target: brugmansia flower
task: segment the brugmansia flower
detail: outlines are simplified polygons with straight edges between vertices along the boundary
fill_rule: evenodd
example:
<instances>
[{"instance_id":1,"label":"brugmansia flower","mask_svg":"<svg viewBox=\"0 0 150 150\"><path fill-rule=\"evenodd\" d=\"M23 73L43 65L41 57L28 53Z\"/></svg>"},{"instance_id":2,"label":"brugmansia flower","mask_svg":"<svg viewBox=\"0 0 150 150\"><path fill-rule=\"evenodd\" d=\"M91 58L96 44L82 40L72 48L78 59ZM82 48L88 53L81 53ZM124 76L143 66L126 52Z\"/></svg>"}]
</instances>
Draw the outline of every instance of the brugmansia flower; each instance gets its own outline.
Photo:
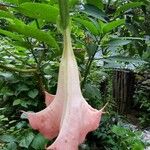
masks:
<instances>
[{"instance_id":1,"label":"brugmansia flower","mask_svg":"<svg viewBox=\"0 0 150 150\"><path fill-rule=\"evenodd\" d=\"M64 30L64 47L62 56L60 64L57 91L55 96L50 94L46 92L46 103L47 107L43 110L39 112L35 113L27 113L30 125L32 126L32 128L37 130L45 136L46 138L51 139L57 137L54 143L47 148L47 150L78 150L78 145L83 142L87 133L96 129L99 125L100 120L103 112L103 107L101 110L97 110L91 107L86 101L82 95L80 87L79 75L77 63L74 54L72 47L70 33L70 29L68 28Z\"/></svg>"}]
</instances>

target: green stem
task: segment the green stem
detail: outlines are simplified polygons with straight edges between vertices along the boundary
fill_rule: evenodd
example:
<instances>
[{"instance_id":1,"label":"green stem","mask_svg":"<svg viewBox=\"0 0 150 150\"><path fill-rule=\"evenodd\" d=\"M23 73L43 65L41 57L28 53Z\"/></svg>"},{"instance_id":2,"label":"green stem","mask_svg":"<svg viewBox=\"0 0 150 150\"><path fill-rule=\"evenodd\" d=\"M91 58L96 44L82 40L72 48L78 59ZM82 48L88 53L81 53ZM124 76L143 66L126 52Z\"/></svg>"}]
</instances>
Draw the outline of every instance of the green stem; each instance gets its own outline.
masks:
<instances>
[{"instance_id":1,"label":"green stem","mask_svg":"<svg viewBox=\"0 0 150 150\"><path fill-rule=\"evenodd\" d=\"M60 26L61 26L63 30L65 30L69 24L69 0L58 0L59 4L60 16Z\"/></svg>"},{"instance_id":2,"label":"green stem","mask_svg":"<svg viewBox=\"0 0 150 150\"><path fill-rule=\"evenodd\" d=\"M0 68L4 70L6 70L12 72L26 73L35 73L38 71L35 69L22 69L10 67L6 66L7 65L0 64Z\"/></svg>"},{"instance_id":3,"label":"green stem","mask_svg":"<svg viewBox=\"0 0 150 150\"><path fill-rule=\"evenodd\" d=\"M83 88L86 82L87 77L89 73L92 63L94 59L94 57L97 51L90 57L89 58L86 65L86 69L84 74L84 78L81 84L81 90Z\"/></svg>"},{"instance_id":4,"label":"green stem","mask_svg":"<svg viewBox=\"0 0 150 150\"><path fill-rule=\"evenodd\" d=\"M36 58L37 67L40 73L39 75L38 73L38 79L37 77L40 87L41 85L41 91L43 88L43 91L46 89L48 90L48 86L44 76L43 73L42 69L41 68L41 64L45 57L46 49L46 47L43 41L42 45L44 49L42 52L42 53L39 59L37 60ZM39 23L37 19L35 19L36 25L39 30L40 28L40 27ZM43 82L45 84L43 86ZM44 90L44 86L45 85L45 88Z\"/></svg>"},{"instance_id":5,"label":"green stem","mask_svg":"<svg viewBox=\"0 0 150 150\"><path fill-rule=\"evenodd\" d=\"M36 25L39 30L40 28L40 27L39 23L37 19L35 19Z\"/></svg>"},{"instance_id":6,"label":"green stem","mask_svg":"<svg viewBox=\"0 0 150 150\"><path fill-rule=\"evenodd\" d=\"M38 73L35 73L35 78L37 82L38 87L40 94L40 95L44 100L45 94L44 95L45 88L43 82L43 77L40 72L36 72ZM46 89L48 89L47 86ZM45 85L47 85L46 83Z\"/></svg>"},{"instance_id":7,"label":"green stem","mask_svg":"<svg viewBox=\"0 0 150 150\"><path fill-rule=\"evenodd\" d=\"M34 51L32 47L30 49L31 54L32 54L37 66L36 65L37 69L37 73L35 75L36 78L38 83L39 89L42 96L43 94L42 95L43 91L44 93L45 87L47 91L48 87L45 80L44 76L41 69L41 62L37 59L35 53L34 55ZM29 39L27 38L28 43L30 43Z\"/></svg>"},{"instance_id":8,"label":"green stem","mask_svg":"<svg viewBox=\"0 0 150 150\"><path fill-rule=\"evenodd\" d=\"M96 51L95 51L91 57L90 56L86 64L86 69L84 74L84 78L82 82L81 83L81 90L83 88L86 82L87 78L88 75L93 61L96 53L97 53L98 47ZM95 36L97 45L99 45L101 41L102 40L98 40ZM101 38L100 37L100 39L101 39Z\"/></svg>"}]
</instances>

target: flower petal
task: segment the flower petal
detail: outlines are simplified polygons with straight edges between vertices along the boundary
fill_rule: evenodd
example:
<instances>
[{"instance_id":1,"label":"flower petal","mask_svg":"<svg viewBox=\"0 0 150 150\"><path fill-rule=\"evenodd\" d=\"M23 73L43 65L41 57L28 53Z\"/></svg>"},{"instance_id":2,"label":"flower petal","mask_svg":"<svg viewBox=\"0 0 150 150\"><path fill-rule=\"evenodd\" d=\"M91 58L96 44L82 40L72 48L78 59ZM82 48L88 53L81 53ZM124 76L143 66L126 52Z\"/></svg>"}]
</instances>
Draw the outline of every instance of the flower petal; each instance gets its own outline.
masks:
<instances>
[{"instance_id":1,"label":"flower petal","mask_svg":"<svg viewBox=\"0 0 150 150\"><path fill-rule=\"evenodd\" d=\"M29 122L33 129L37 130L45 136L46 138L51 139L52 139L57 136L59 131L61 118L62 110L62 103L60 103L57 99L53 101L48 107L41 111L36 113L31 113L29 112L27 113Z\"/></svg>"},{"instance_id":2,"label":"flower petal","mask_svg":"<svg viewBox=\"0 0 150 150\"><path fill-rule=\"evenodd\" d=\"M53 101L55 97L56 96L49 93L47 91L43 92L45 93L45 102L46 106L49 106L52 101Z\"/></svg>"}]
</instances>

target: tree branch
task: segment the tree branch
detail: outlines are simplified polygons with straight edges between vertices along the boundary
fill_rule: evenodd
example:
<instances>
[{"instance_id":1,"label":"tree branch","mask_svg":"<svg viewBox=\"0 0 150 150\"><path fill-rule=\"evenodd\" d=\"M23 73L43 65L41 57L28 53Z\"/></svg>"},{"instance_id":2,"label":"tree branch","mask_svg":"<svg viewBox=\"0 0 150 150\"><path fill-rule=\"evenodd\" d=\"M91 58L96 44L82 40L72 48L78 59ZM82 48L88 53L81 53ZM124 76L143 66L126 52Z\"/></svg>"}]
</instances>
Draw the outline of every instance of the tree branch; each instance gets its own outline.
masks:
<instances>
[{"instance_id":1,"label":"tree branch","mask_svg":"<svg viewBox=\"0 0 150 150\"><path fill-rule=\"evenodd\" d=\"M2 64L0 64L0 68L4 70L6 70L12 72L26 73L36 73L37 71L37 69L22 69L10 67Z\"/></svg>"}]
</instances>

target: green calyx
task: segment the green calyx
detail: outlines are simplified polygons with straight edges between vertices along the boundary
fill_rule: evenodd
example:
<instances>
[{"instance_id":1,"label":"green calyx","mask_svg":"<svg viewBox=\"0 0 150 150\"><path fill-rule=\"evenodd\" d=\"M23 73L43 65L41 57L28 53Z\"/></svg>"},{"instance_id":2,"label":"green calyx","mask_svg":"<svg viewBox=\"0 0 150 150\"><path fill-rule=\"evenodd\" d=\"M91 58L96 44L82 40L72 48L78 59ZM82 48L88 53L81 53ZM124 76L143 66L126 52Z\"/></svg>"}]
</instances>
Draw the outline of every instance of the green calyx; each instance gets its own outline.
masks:
<instances>
[{"instance_id":1,"label":"green calyx","mask_svg":"<svg viewBox=\"0 0 150 150\"><path fill-rule=\"evenodd\" d=\"M59 4L60 16L60 26L64 31L66 29L69 24L69 0L58 0Z\"/></svg>"}]
</instances>

